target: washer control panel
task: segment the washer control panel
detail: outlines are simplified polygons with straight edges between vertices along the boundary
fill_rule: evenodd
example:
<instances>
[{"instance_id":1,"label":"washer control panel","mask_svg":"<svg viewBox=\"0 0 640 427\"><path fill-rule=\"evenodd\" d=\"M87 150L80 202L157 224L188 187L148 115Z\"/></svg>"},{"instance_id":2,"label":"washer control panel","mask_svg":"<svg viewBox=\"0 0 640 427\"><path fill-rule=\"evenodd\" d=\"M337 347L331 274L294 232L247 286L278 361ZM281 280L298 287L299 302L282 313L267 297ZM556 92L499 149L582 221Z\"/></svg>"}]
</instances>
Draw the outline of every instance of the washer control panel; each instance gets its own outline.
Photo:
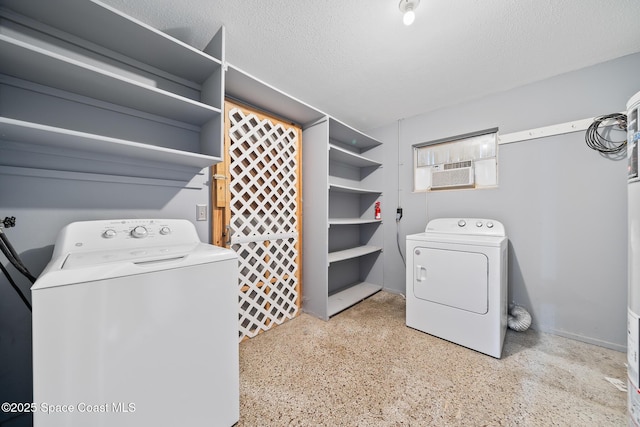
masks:
<instances>
[{"instance_id":1,"label":"washer control panel","mask_svg":"<svg viewBox=\"0 0 640 427\"><path fill-rule=\"evenodd\" d=\"M496 220L480 218L439 218L429 221L424 232L435 233L443 233L456 234L475 235L498 236L506 236L503 224Z\"/></svg>"},{"instance_id":2,"label":"washer control panel","mask_svg":"<svg viewBox=\"0 0 640 427\"><path fill-rule=\"evenodd\" d=\"M123 219L119 220L106 220L75 222L64 227L58 237L54 251L67 253L79 251L100 250L116 250L120 249L200 243L200 239L194 226L189 220L163 219Z\"/></svg>"},{"instance_id":3,"label":"washer control panel","mask_svg":"<svg viewBox=\"0 0 640 427\"><path fill-rule=\"evenodd\" d=\"M172 230L171 225L165 223L167 221L157 220L123 220L105 224L105 227L101 234L102 238L107 239L113 239L117 238L122 239L132 238L137 239L142 239L150 237L167 236L172 234Z\"/></svg>"}]
</instances>

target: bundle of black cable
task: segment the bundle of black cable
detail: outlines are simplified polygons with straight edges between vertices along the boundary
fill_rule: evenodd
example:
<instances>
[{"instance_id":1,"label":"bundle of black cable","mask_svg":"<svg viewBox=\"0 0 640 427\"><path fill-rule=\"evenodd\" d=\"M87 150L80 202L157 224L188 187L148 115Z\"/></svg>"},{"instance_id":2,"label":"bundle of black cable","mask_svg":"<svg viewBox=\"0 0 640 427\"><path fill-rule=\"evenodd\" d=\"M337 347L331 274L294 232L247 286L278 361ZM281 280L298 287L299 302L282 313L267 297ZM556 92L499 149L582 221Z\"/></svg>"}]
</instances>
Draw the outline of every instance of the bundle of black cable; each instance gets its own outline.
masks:
<instances>
[{"instance_id":1,"label":"bundle of black cable","mask_svg":"<svg viewBox=\"0 0 640 427\"><path fill-rule=\"evenodd\" d=\"M588 128L585 133L585 141L590 148L606 155L610 155L623 153L626 149L627 143L626 139L627 121L627 116L622 113L612 113L595 118L593 123ZM606 137L604 133L599 131L602 124L611 121L616 121L618 129L625 131L625 140L621 141L613 141L607 138L610 134L612 124L607 124Z\"/></svg>"}]
</instances>

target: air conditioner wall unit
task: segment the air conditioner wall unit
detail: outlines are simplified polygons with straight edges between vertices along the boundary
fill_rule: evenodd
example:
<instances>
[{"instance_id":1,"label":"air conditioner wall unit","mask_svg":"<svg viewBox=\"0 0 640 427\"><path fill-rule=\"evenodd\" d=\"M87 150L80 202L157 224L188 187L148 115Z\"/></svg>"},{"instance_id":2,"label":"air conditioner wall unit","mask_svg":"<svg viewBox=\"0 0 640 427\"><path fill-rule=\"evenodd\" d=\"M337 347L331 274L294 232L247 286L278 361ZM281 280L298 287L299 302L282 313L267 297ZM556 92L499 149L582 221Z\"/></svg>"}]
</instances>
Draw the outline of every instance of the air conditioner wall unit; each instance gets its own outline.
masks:
<instances>
[{"instance_id":1,"label":"air conditioner wall unit","mask_svg":"<svg viewBox=\"0 0 640 427\"><path fill-rule=\"evenodd\" d=\"M471 188L475 187L475 175L472 161L462 161L464 162L447 163L434 166L431 171L431 190L462 188Z\"/></svg>"}]
</instances>

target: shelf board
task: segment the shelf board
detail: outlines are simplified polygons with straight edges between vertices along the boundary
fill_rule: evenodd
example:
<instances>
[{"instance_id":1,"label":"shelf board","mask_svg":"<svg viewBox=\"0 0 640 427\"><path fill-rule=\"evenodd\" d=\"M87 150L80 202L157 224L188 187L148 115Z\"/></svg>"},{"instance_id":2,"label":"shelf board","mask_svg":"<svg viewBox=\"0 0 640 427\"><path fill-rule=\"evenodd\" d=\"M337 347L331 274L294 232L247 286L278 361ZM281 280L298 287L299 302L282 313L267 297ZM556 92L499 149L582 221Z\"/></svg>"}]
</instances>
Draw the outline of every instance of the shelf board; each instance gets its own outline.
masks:
<instances>
[{"instance_id":1,"label":"shelf board","mask_svg":"<svg viewBox=\"0 0 640 427\"><path fill-rule=\"evenodd\" d=\"M328 297L328 315L332 316L354 305L381 290L382 286L364 282L359 282L343 290L333 294Z\"/></svg>"},{"instance_id":2,"label":"shelf board","mask_svg":"<svg viewBox=\"0 0 640 427\"><path fill-rule=\"evenodd\" d=\"M263 111L267 111L282 118L286 118L287 122L292 121L302 126L315 122L325 117L325 114L303 102L289 95L228 63L228 67L225 73L225 95L229 97L251 105Z\"/></svg>"},{"instance_id":3,"label":"shelf board","mask_svg":"<svg viewBox=\"0 0 640 427\"><path fill-rule=\"evenodd\" d=\"M329 159L333 160L337 162L345 163L352 166L361 167L370 167L372 166L377 167L382 166L382 163L372 160L360 155L345 149L329 143Z\"/></svg>"},{"instance_id":4,"label":"shelf board","mask_svg":"<svg viewBox=\"0 0 640 427\"><path fill-rule=\"evenodd\" d=\"M336 146L332 144L329 144L329 156L330 160L339 162L358 167L377 167L381 166L381 163L372 160L358 154L352 152L343 148Z\"/></svg>"},{"instance_id":5,"label":"shelf board","mask_svg":"<svg viewBox=\"0 0 640 427\"><path fill-rule=\"evenodd\" d=\"M13 11L48 24L78 37L182 78L201 84L221 66L221 58L215 58L140 21L126 15L110 6L95 0L60 0L52 1L32 0L3 0L2 5ZM96 25L90 25L86 23L96 23Z\"/></svg>"},{"instance_id":6,"label":"shelf board","mask_svg":"<svg viewBox=\"0 0 640 427\"><path fill-rule=\"evenodd\" d=\"M120 156L148 161L153 161L168 164L186 166L201 169L222 161L220 158L206 155L161 147L125 140L33 123L4 117L0 117L0 139L10 141L70 149L103 154Z\"/></svg>"},{"instance_id":7,"label":"shelf board","mask_svg":"<svg viewBox=\"0 0 640 427\"><path fill-rule=\"evenodd\" d=\"M213 118L221 114L219 109L118 75L58 54L0 34L0 72L19 78L112 103L183 122L201 126Z\"/></svg>"},{"instance_id":8,"label":"shelf board","mask_svg":"<svg viewBox=\"0 0 640 427\"><path fill-rule=\"evenodd\" d=\"M382 249L381 247L368 245L364 245L353 248L328 253L328 260L329 264L336 262L355 258L381 251Z\"/></svg>"},{"instance_id":9,"label":"shelf board","mask_svg":"<svg viewBox=\"0 0 640 427\"><path fill-rule=\"evenodd\" d=\"M383 192L381 191L374 190L351 187L340 185L330 183L329 188L330 191L334 191L338 192L358 194L380 194Z\"/></svg>"},{"instance_id":10,"label":"shelf board","mask_svg":"<svg viewBox=\"0 0 640 427\"><path fill-rule=\"evenodd\" d=\"M371 219L351 218L329 218L328 222L330 226L335 225L359 225L363 224L382 223L382 220Z\"/></svg>"},{"instance_id":11,"label":"shelf board","mask_svg":"<svg viewBox=\"0 0 640 427\"><path fill-rule=\"evenodd\" d=\"M347 125L339 121L334 118L330 118L329 123L329 134L330 138L362 151L364 151L382 144L381 142Z\"/></svg>"}]
</instances>

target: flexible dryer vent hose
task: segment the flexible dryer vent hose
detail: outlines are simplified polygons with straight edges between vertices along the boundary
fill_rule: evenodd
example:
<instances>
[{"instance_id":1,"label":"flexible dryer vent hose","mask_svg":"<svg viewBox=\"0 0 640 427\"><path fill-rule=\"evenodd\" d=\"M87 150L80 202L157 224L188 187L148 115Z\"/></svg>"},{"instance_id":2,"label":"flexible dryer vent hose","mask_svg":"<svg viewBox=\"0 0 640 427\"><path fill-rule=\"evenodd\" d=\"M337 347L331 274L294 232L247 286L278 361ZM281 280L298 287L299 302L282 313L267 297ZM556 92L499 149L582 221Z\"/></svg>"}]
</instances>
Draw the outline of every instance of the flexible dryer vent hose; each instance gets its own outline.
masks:
<instances>
[{"instance_id":1,"label":"flexible dryer vent hose","mask_svg":"<svg viewBox=\"0 0 640 427\"><path fill-rule=\"evenodd\" d=\"M531 316L527 310L523 307L512 304L510 304L509 308L509 312L507 324L510 329L521 332L526 330L530 327L532 320Z\"/></svg>"}]
</instances>

